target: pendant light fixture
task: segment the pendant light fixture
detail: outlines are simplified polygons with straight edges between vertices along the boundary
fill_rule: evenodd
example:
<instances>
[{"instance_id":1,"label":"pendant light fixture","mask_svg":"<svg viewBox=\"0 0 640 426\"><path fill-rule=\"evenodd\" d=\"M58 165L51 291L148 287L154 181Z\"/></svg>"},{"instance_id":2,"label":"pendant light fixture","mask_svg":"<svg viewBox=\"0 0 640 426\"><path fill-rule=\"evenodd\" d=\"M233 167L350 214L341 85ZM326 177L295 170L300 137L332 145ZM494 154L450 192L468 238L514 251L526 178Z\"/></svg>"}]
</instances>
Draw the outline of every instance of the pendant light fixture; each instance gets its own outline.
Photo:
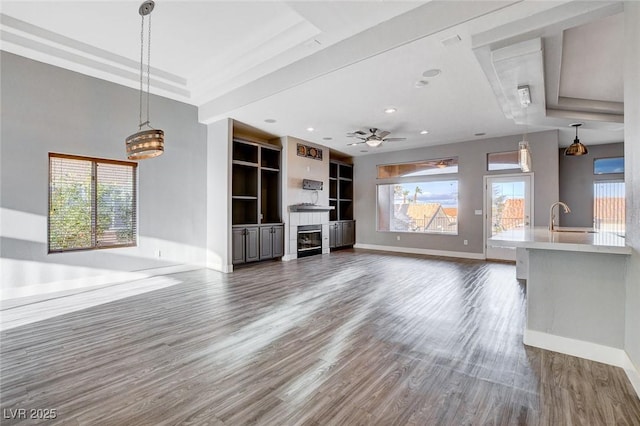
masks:
<instances>
[{"instance_id":1,"label":"pendant light fixture","mask_svg":"<svg viewBox=\"0 0 640 426\"><path fill-rule=\"evenodd\" d=\"M576 128L576 135L573 143L565 150L564 155L567 156L577 156L584 155L588 154L588 150L586 146L581 143L578 138L578 128L583 124L581 123L575 123L570 125Z\"/></svg>"},{"instance_id":2,"label":"pendant light fixture","mask_svg":"<svg viewBox=\"0 0 640 426\"><path fill-rule=\"evenodd\" d=\"M519 143L518 148L518 162L522 172L527 173L532 171L532 158L527 139L527 128L528 120L527 111L531 101L529 86L525 85L526 86L519 86L518 91L521 107L523 108L524 126L524 133L522 139Z\"/></svg>"},{"instance_id":3,"label":"pendant light fixture","mask_svg":"<svg viewBox=\"0 0 640 426\"><path fill-rule=\"evenodd\" d=\"M531 154L529 149L529 145L528 141L524 140L519 142L518 156L519 160L519 164L521 171L526 173L531 172L532 168L532 163Z\"/></svg>"},{"instance_id":4,"label":"pendant light fixture","mask_svg":"<svg viewBox=\"0 0 640 426\"><path fill-rule=\"evenodd\" d=\"M140 56L140 80L139 125L138 132L126 138L126 150L128 159L134 160L138 160L155 157L161 155L164 151L164 131L151 127L149 117L149 108L150 66L151 28L151 18L150 14L153 10L155 5L152 0L146 0L139 6L139 13L141 16L141 30L140 37L141 41ZM144 54L144 28L145 16L148 16L148 33L146 83L146 121L142 122L143 112L143 93L144 95L143 84L144 68L143 64ZM143 127L149 128L143 131Z\"/></svg>"}]
</instances>

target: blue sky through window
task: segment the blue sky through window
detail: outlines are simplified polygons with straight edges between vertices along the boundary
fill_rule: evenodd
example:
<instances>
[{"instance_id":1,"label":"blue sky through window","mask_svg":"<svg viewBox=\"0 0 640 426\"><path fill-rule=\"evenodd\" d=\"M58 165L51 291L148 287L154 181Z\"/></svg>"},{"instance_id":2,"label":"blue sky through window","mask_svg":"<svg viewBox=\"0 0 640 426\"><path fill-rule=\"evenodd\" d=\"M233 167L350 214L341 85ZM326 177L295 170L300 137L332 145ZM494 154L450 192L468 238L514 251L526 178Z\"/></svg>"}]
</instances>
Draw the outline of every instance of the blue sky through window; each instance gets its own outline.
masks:
<instances>
[{"instance_id":1,"label":"blue sky through window","mask_svg":"<svg viewBox=\"0 0 640 426\"><path fill-rule=\"evenodd\" d=\"M603 174L624 173L624 157L616 157L614 158L600 158L594 160L594 174L598 175Z\"/></svg>"}]
</instances>

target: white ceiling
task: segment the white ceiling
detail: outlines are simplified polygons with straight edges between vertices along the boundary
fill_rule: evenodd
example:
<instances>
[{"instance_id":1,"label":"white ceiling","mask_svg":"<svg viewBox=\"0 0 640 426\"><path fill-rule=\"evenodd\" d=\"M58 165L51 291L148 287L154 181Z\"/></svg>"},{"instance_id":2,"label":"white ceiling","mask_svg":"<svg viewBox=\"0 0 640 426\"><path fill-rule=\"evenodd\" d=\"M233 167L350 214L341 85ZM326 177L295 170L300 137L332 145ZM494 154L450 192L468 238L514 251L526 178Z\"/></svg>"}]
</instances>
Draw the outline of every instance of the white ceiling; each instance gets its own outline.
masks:
<instances>
[{"instance_id":1,"label":"white ceiling","mask_svg":"<svg viewBox=\"0 0 640 426\"><path fill-rule=\"evenodd\" d=\"M621 2L515 1L451 1L447 2L357 1L157 1L152 16L152 92L198 106L200 119L204 124L229 116L277 136L292 135L353 155L447 143L559 128L563 147L574 139L569 123L583 120L579 138L587 143L622 141L622 127L612 114L622 103L622 43L620 25ZM137 12L140 1L2 1L2 49L31 58L133 87L138 85L140 18ZM504 97L505 75L535 63L536 73L529 71L534 98L525 118L508 103L513 94ZM525 60L517 59L497 76L491 61L498 51L538 37L544 49ZM408 141L383 144L382 148L349 147L345 133L374 127L393 132L391 137L406 137ZM438 77L424 78L421 73L434 67L443 71ZM461 41L447 46L441 42L457 35ZM384 114L386 107L398 108L396 114ZM425 87L415 88L418 79L429 82ZM557 84L555 100L549 85ZM560 113L550 113L552 102ZM587 100L574 108L575 99Z\"/></svg>"}]
</instances>

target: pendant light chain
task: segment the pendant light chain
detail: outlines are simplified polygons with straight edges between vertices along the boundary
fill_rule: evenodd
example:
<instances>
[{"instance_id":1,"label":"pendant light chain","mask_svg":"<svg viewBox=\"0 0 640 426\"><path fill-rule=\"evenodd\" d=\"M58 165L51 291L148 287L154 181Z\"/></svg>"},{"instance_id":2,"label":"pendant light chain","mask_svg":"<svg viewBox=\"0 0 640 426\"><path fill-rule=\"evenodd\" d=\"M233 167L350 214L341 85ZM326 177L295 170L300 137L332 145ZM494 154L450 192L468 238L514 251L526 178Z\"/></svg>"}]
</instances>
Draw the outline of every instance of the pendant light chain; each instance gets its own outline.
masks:
<instances>
[{"instance_id":1,"label":"pendant light chain","mask_svg":"<svg viewBox=\"0 0 640 426\"><path fill-rule=\"evenodd\" d=\"M150 60L151 38L151 16L149 13L148 18L148 38L147 61L147 110L146 123L148 127L151 127L150 122L150 111L149 107L150 103L149 98L150 100Z\"/></svg>"},{"instance_id":2,"label":"pendant light chain","mask_svg":"<svg viewBox=\"0 0 640 426\"><path fill-rule=\"evenodd\" d=\"M141 15L140 47L140 79L139 84L140 82L139 95L139 129L141 129L143 125L142 118L143 94L143 70L144 48L144 17L145 16Z\"/></svg>"},{"instance_id":3,"label":"pendant light chain","mask_svg":"<svg viewBox=\"0 0 640 426\"><path fill-rule=\"evenodd\" d=\"M141 29L140 36L141 40L140 57L140 83L139 116L139 130L145 125L150 127L150 59L151 37L151 17L149 14L148 27L147 54L147 64L146 75L147 79L146 84L146 121L143 123L143 103L144 81L144 15L141 16Z\"/></svg>"}]
</instances>

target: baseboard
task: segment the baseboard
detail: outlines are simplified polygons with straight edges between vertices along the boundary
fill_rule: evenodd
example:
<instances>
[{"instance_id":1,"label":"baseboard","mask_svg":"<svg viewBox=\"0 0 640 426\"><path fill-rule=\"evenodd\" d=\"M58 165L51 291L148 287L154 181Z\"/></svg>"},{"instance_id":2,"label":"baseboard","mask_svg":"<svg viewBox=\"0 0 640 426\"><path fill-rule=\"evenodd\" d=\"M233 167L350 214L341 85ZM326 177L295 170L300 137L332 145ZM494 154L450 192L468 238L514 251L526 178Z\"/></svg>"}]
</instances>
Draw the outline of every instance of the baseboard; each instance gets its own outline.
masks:
<instances>
[{"instance_id":1,"label":"baseboard","mask_svg":"<svg viewBox=\"0 0 640 426\"><path fill-rule=\"evenodd\" d=\"M45 300L69 295L122 283L160 275L164 275L193 270L202 268L202 265L186 264L182 264L127 272L118 272L110 274L56 281L10 289L3 289L0 301L0 310Z\"/></svg>"},{"instance_id":2,"label":"baseboard","mask_svg":"<svg viewBox=\"0 0 640 426\"><path fill-rule=\"evenodd\" d=\"M206 269L211 269L220 272L225 273L229 273L233 272L233 266L232 264L228 265L224 265L220 263L209 263L209 261L206 265Z\"/></svg>"},{"instance_id":3,"label":"baseboard","mask_svg":"<svg viewBox=\"0 0 640 426\"><path fill-rule=\"evenodd\" d=\"M283 262L284 261L289 261L297 259L297 255L295 254L286 254L281 258Z\"/></svg>"},{"instance_id":4,"label":"baseboard","mask_svg":"<svg viewBox=\"0 0 640 426\"><path fill-rule=\"evenodd\" d=\"M462 252L415 248L409 247L386 246L380 245L356 243L353 248L360 249L364 249L382 251L386 251L403 253L427 255L447 257L480 260L486 259L483 253Z\"/></svg>"},{"instance_id":5,"label":"baseboard","mask_svg":"<svg viewBox=\"0 0 640 426\"><path fill-rule=\"evenodd\" d=\"M625 365L623 367L631 383L631 384L640 399L640 370L631 360L629 356L625 353Z\"/></svg>"},{"instance_id":6,"label":"baseboard","mask_svg":"<svg viewBox=\"0 0 640 426\"><path fill-rule=\"evenodd\" d=\"M524 332L523 342L527 345L594 361L622 368L624 369L637 395L640 397L640 375L639 371L629 358L626 352L622 349L579 340L526 329Z\"/></svg>"}]
</instances>

